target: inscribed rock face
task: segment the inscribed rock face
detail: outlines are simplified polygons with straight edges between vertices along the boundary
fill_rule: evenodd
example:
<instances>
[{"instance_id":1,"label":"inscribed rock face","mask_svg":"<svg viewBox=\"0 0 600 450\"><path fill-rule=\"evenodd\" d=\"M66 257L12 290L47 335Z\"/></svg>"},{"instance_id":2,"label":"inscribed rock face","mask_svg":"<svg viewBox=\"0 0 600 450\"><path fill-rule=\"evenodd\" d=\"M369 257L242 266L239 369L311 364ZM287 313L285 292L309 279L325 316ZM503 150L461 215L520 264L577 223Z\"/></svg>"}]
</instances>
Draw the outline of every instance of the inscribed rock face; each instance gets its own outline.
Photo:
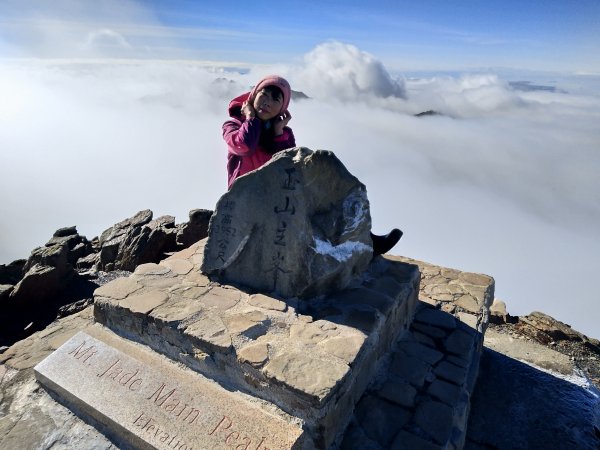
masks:
<instances>
[{"instance_id":1,"label":"inscribed rock face","mask_svg":"<svg viewBox=\"0 0 600 450\"><path fill-rule=\"evenodd\" d=\"M372 258L371 226L370 211L365 186L347 170L332 152L298 147L278 153L271 161L259 169L237 179L228 192L222 196L210 221L209 235L205 249L202 271L224 282L243 285L259 291L278 294L284 297L310 297L342 289L347 286L353 277L364 270Z\"/></svg>"}]
</instances>

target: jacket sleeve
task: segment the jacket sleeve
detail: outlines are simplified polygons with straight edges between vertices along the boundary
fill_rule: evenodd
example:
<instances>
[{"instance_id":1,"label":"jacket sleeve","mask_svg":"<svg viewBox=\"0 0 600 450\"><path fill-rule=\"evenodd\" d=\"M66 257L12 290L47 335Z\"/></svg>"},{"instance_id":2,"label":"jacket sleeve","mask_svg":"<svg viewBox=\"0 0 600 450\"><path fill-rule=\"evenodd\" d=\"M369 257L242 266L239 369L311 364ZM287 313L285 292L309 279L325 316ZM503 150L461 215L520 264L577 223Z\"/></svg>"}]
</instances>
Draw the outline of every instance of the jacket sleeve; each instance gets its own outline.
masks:
<instances>
[{"instance_id":1,"label":"jacket sleeve","mask_svg":"<svg viewBox=\"0 0 600 450\"><path fill-rule=\"evenodd\" d=\"M285 127L283 131L282 135L274 137L273 144L273 151L275 152L286 149L296 147L295 138L291 128Z\"/></svg>"},{"instance_id":2,"label":"jacket sleeve","mask_svg":"<svg viewBox=\"0 0 600 450\"><path fill-rule=\"evenodd\" d=\"M224 123L222 129L223 137L227 144L229 153L241 156L248 156L254 153L257 147L260 136L261 128L260 119L254 118L243 121L233 118Z\"/></svg>"}]
</instances>

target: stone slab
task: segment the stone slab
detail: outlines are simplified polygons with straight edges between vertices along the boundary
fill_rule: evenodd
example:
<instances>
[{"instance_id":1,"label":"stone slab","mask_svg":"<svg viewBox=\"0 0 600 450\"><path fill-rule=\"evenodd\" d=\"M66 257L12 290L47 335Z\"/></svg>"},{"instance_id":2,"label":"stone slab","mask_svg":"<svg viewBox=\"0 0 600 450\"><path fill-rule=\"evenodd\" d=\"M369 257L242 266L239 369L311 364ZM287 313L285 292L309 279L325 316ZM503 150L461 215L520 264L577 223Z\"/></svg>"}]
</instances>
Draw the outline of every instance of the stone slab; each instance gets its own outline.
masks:
<instances>
[{"instance_id":1,"label":"stone slab","mask_svg":"<svg viewBox=\"0 0 600 450\"><path fill-rule=\"evenodd\" d=\"M135 357L84 332L79 332L34 368L37 380L74 410L98 424L121 445L142 449L167 449L171 450L243 448L262 450L300 448L303 431L297 420L274 408L234 391L229 391L196 373L181 368L165 358L140 349Z\"/></svg>"},{"instance_id":2,"label":"stone slab","mask_svg":"<svg viewBox=\"0 0 600 450\"><path fill-rule=\"evenodd\" d=\"M296 147L276 153L268 163L237 180L219 200L211 217L202 270L213 278L232 284L242 285L264 292L274 292L286 298L299 297L309 300L320 295L345 289L356 274L365 270L373 256L370 210L365 186L353 176L332 152Z\"/></svg>"},{"instance_id":3,"label":"stone slab","mask_svg":"<svg viewBox=\"0 0 600 450\"><path fill-rule=\"evenodd\" d=\"M139 266L127 282L115 283L113 294L111 282L95 293L94 315L97 321L122 336L141 343L207 377L274 404L289 414L304 421L305 429L319 448L329 448L350 420L353 408L395 341L410 326L417 302L420 274L415 265L376 258L362 277L343 291L306 302L260 295L198 276L203 256L204 240L158 264ZM171 271L174 259L187 260L195 267L187 273Z\"/></svg>"}]
</instances>

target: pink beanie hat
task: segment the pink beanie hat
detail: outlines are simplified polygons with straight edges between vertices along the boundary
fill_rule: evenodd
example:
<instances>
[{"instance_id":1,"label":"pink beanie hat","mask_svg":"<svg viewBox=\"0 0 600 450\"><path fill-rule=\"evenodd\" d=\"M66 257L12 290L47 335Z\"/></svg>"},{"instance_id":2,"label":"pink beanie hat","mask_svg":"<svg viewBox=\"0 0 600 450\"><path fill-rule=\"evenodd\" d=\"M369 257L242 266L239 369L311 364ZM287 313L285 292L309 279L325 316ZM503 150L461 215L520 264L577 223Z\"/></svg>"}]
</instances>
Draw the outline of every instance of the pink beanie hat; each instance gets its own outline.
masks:
<instances>
[{"instance_id":1,"label":"pink beanie hat","mask_svg":"<svg viewBox=\"0 0 600 450\"><path fill-rule=\"evenodd\" d=\"M259 81L253 88L250 93L249 100L253 102L257 93L262 89L268 86L276 86L282 91L283 95L283 100L281 109L278 113L284 112L288 109L290 101L291 95L291 89L290 85L287 80L277 75L268 75Z\"/></svg>"}]
</instances>

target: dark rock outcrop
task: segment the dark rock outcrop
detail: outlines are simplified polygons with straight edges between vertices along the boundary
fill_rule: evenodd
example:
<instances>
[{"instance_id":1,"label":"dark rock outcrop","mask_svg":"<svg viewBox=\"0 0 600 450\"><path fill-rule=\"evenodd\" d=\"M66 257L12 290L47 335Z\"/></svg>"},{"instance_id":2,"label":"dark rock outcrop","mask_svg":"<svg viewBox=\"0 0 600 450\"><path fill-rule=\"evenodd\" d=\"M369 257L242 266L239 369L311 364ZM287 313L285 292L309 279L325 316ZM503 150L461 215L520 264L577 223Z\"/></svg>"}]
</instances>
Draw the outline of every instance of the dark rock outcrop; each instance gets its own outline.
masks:
<instances>
[{"instance_id":1,"label":"dark rock outcrop","mask_svg":"<svg viewBox=\"0 0 600 450\"><path fill-rule=\"evenodd\" d=\"M176 242L178 249L186 248L204 238L208 235L208 228L210 219L213 213L211 210L201 209L195 209L190 211L189 216L189 221L178 226L178 229L176 237Z\"/></svg>"},{"instance_id":2,"label":"dark rock outcrop","mask_svg":"<svg viewBox=\"0 0 600 450\"><path fill-rule=\"evenodd\" d=\"M56 230L50 240L43 246L34 249L27 260L21 259L6 265L0 265L0 306L3 310L0 320L0 343L10 343L27 336L54 320L58 314L63 315L78 311L92 301L92 294L97 285L89 279L102 278L102 271L133 271L137 265L150 262L159 262L167 253L182 249L207 236L208 224L212 211L198 209L190 211L190 222L176 226L174 216L162 216L152 221L152 210L143 210L105 230L100 237L89 240L84 236L79 235L75 226L66 227Z\"/></svg>"},{"instance_id":3,"label":"dark rock outcrop","mask_svg":"<svg viewBox=\"0 0 600 450\"><path fill-rule=\"evenodd\" d=\"M14 285L19 282L23 275L23 269L28 260L25 259L20 259L12 262L6 265L0 265L0 285Z\"/></svg>"},{"instance_id":4,"label":"dark rock outcrop","mask_svg":"<svg viewBox=\"0 0 600 450\"><path fill-rule=\"evenodd\" d=\"M142 210L132 217L124 220L105 230L101 235L98 241L100 248L99 255L96 262L98 269L107 271L114 270L124 270L133 271L138 265L151 262L157 262L165 257L165 254L186 248L193 243L207 236L208 224L213 211L199 209L190 211L190 221L176 227L174 217L166 215L152 220L152 210ZM91 257L81 261L82 266L88 266L95 262Z\"/></svg>"},{"instance_id":5,"label":"dark rock outcrop","mask_svg":"<svg viewBox=\"0 0 600 450\"><path fill-rule=\"evenodd\" d=\"M129 246L132 239L141 233L141 228L152 220L153 213L149 210L143 210L134 215L133 217L125 219L102 232L99 238L100 251L99 262L99 270L112 270L118 267L123 259L132 259L128 257L124 258L125 248Z\"/></svg>"},{"instance_id":6,"label":"dark rock outcrop","mask_svg":"<svg viewBox=\"0 0 600 450\"><path fill-rule=\"evenodd\" d=\"M4 285L0 292L0 297L4 313L0 322L1 329L0 338L4 341L24 337L54 319L60 295L66 290L77 274L74 268L77 260L93 251L92 246L84 236L79 236L75 226L58 229L45 245L34 249L26 261L16 261L7 266L13 268L9 281L14 282L9 285ZM20 271L21 276L17 276Z\"/></svg>"}]
</instances>

